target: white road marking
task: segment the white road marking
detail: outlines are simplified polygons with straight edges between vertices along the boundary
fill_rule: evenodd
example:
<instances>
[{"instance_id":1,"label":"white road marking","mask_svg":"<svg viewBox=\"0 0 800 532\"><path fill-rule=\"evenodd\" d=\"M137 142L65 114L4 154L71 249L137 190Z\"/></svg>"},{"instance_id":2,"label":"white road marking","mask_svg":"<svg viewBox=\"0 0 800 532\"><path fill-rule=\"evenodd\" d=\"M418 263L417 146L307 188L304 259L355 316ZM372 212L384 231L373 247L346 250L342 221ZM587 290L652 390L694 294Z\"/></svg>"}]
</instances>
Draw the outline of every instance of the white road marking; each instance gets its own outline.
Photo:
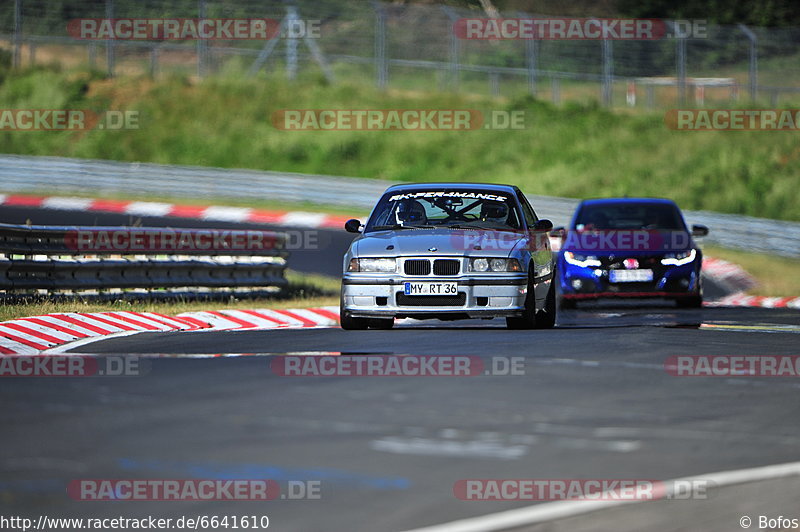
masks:
<instances>
[{"instance_id":1,"label":"white road marking","mask_svg":"<svg viewBox=\"0 0 800 532\"><path fill-rule=\"evenodd\" d=\"M111 334L87 338L79 340L58 346L42 351L42 354L64 354L75 348L85 346L85 345L109 339L128 336L149 331L123 331Z\"/></svg>"},{"instance_id":2,"label":"white road marking","mask_svg":"<svg viewBox=\"0 0 800 532\"><path fill-rule=\"evenodd\" d=\"M463 441L422 438L387 437L371 441L369 446L374 450L398 454L440 456L477 457L492 458L507 460L517 459L527 454L528 447L523 445L504 445L499 442L489 441Z\"/></svg>"},{"instance_id":3,"label":"white road marking","mask_svg":"<svg viewBox=\"0 0 800 532\"><path fill-rule=\"evenodd\" d=\"M576 516L600 510L645 502L646 499L620 499L616 500L586 500L550 502L441 524L411 530L406 532L488 532L508 530ZM664 482L668 496L672 495L674 486L699 481L707 483L718 488L739 484L784 478L800 475L800 461L761 467L725 471L669 480Z\"/></svg>"}]
</instances>

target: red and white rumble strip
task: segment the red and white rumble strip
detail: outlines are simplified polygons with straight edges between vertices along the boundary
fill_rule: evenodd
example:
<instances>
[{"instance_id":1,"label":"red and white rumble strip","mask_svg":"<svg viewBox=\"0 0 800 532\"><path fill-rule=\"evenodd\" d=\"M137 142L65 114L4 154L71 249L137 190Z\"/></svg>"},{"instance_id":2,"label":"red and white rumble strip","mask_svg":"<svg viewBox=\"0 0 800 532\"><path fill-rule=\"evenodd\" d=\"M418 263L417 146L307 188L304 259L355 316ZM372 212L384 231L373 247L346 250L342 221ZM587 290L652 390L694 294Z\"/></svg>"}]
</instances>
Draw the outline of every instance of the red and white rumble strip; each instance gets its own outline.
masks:
<instances>
[{"instance_id":1,"label":"red and white rumble strip","mask_svg":"<svg viewBox=\"0 0 800 532\"><path fill-rule=\"evenodd\" d=\"M800 309L800 297L779 297L751 296L741 293L730 295L718 300L707 302L703 305L711 307L752 307L775 308L787 308Z\"/></svg>"},{"instance_id":2,"label":"red and white rumble strip","mask_svg":"<svg viewBox=\"0 0 800 532\"><path fill-rule=\"evenodd\" d=\"M274 310L267 309L249 310L228 310L201 312L189 312L172 317L157 313L143 312L57 313L0 322L0 355L16 354L29 355L52 349L73 342L119 334L130 334L138 332L294 328L333 326L339 324L338 306L306 309Z\"/></svg>"},{"instance_id":3,"label":"red and white rumble strip","mask_svg":"<svg viewBox=\"0 0 800 532\"><path fill-rule=\"evenodd\" d=\"M732 286L738 291L743 292L756 286L757 282L750 274L738 265L724 260L711 257L704 256L703 259L702 269L704 273L717 280Z\"/></svg>"},{"instance_id":4,"label":"red and white rumble strip","mask_svg":"<svg viewBox=\"0 0 800 532\"><path fill-rule=\"evenodd\" d=\"M348 217L331 215L322 213L299 211L278 211L255 209L243 207L185 205L154 202L111 200L74 197L18 195L0 195L0 205L78 211L118 213L136 216L173 217L237 223L257 223L284 226L318 228L342 228Z\"/></svg>"},{"instance_id":5,"label":"red and white rumble strip","mask_svg":"<svg viewBox=\"0 0 800 532\"><path fill-rule=\"evenodd\" d=\"M120 311L118 312L83 313L74 312L68 313L56 313L39 316L20 318L0 323L0 354L35 354L71 342L96 337L101 337L125 332L195 330L208 327L208 325L150 312L134 312Z\"/></svg>"},{"instance_id":6,"label":"red and white rumble strip","mask_svg":"<svg viewBox=\"0 0 800 532\"><path fill-rule=\"evenodd\" d=\"M337 306L303 309L286 309L276 310L266 309L244 310L228 309L216 311L189 312L180 314L175 318L199 324L205 324L207 329L214 330L294 328L334 326L339 325L339 310Z\"/></svg>"}]
</instances>

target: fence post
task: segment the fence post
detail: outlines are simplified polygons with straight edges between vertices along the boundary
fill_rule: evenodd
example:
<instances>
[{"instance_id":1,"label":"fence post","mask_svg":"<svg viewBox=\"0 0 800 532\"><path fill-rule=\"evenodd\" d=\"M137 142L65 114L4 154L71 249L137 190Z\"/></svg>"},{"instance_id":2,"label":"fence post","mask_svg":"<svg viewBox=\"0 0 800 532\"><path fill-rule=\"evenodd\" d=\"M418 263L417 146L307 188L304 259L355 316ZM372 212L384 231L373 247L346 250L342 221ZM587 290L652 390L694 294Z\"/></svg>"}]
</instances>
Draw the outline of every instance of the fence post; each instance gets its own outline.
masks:
<instances>
[{"instance_id":1,"label":"fence post","mask_svg":"<svg viewBox=\"0 0 800 532\"><path fill-rule=\"evenodd\" d=\"M150 74L151 78L155 79L158 74L158 64L159 50L157 45L152 45L150 53Z\"/></svg>"},{"instance_id":2,"label":"fence post","mask_svg":"<svg viewBox=\"0 0 800 532\"><path fill-rule=\"evenodd\" d=\"M613 103L613 50L612 41L605 37L602 41L602 58L603 62L602 91L602 101L604 106L611 107Z\"/></svg>"},{"instance_id":3,"label":"fence post","mask_svg":"<svg viewBox=\"0 0 800 532\"><path fill-rule=\"evenodd\" d=\"M22 0L15 0L14 9L14 20L13 57L12 64L14 68L19 68L21 64L22 28Z\"/></svg>"},{"instance_id":4,"label":"fence post","mask_svg":"<svg viewBox=\"0 0 800 532\"><path fill-rule=\"evenodd\" d=\"M208 44L203 38L197 38L197 76L202 79L206 73L206 57ZM206 18L206 4L205 0L198 0L198 22L201 20ZM152 69L152 62L151 64L151 71Z\"/></svg>"},{"instance_id":5,"label":"fence post","mask_svg":"<svg viewBox=\"0 0 800 532\"><path fill-rule=\"evenodd\" d=\"M526 63L528 70L528 82L529 94L536 97L537 89L538 63L538 41L535 39L527 39L525 45L526 59Z\"/></svg>"},{"instance_id":6,"label":"fence post","mask_svg":"<svg viewBox=\"0 0 800 532\"><path fill-rule=\"evenodd\" d=\"M457 91L460 83L460 66L459 62L460 52L460 43L455 31L455 24L457 17L448 6L441 6L449 20L449 34L450 38L449 57L450 82L453 90Z\"/></svg>"},{"instance_id":7,"label":"fence post","mask_svg":"<svg viewBox=\"0 0 800 532\"><path fill-rule=\"evenodd\" d=\"M114 39L108 39L105 41L106 47L107 71L109 77L113 77L115 70L115 56ZM106 19L114 19L114 0L106 0Z\"/></svg>"},{"instance_id":8,"label":"fence post","mask_svg":"<svg viewBox=\"0 0 800 532\"><path fill-rule=\"evenodd\" d=\"M388 66L386 44L386 14L383 6L378 2L373 3L376 15L375 38L375 54L376 76L376 85L381 89L385 89L387 85L389 72Z\"/></svg>"},{"instance_id":9,"label":"fence post","mask_svg":"<svg viewBox=\"0 0 800 532\"><path fill-rule=\"evenodd\" d=\"M552 103L556 105L560 104L560 80L554 76L551 80L551 93Z\"/></svg>"},{"instance_id":10,"label":"fence post","mask_svg":"<svg viewBox=\"0 0 800 532\"><path fill-rule=\"evenodd\" d=\"M748 76L750 96L751 101L755 101L757 97L758 85L757 52L757 44L758 40L756 34L743 24L738 24L738 26L746 36L750 42L749 51L749 71Z\"/></svg>"},{"instance_id":11,"label":"fence post","mask_svg":"<svg viewBox=\"0 0 800 532\"><path fill-rule=\"evenodd\" d=\"M496 71L491 71L489 74L489 78L490 90L491 96L496 97L500 96L499 81L499 73Z\"/></svg>"},{"instance_id":12,"label":"fence post","mask_svg":"<svg viewBox=\"0 0 800 532\"><path fill-rule=\"evenodd\" d=\"M673 27L676 40L676 64L678 83L678 97L679 105L685 105L686 89L686 36L683 31L678 28L676 24L673 23Z\"/></svg>"},{"instance_id":13,"label":"fence post","mask_svg":"<svg viewBox=\"0 0 800 532\"><path fill-rule=\"evenodd\" d=\"M292 4L287 6L286 27L286 73L288 81L296 79L298 64L298 55L297 50L298 44L298 40L295 34L297 26L298 15L296 6Z\"/></svg>"}]
</instances>

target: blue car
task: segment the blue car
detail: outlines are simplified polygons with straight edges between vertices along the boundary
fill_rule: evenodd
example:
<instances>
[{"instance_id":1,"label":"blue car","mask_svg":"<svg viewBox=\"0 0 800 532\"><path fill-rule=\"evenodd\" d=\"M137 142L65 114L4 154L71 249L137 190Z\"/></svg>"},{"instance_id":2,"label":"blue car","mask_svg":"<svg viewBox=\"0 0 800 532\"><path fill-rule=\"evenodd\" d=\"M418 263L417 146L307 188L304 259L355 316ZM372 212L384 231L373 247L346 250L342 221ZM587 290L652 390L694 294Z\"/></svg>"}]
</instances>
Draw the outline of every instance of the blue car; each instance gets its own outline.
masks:
<instances>
[{"instance_id":1,"label":"blue car","mask_svg":"<svg viewBox=\"0 0 800 532\"><path fill-rule=\"evenodd\" d=\"M561 308L574 308L578 301L605 298L666 298L675 300L680 307L701 307L703 295L701 276L702 252L693 238L708 234L706 226L695 225L689 230L677 205L672 200L651 198L607 198L586 200L579 204L568 229L558 228L552 233L562 240L557 266Z\"/></svg>"}]
</instances>

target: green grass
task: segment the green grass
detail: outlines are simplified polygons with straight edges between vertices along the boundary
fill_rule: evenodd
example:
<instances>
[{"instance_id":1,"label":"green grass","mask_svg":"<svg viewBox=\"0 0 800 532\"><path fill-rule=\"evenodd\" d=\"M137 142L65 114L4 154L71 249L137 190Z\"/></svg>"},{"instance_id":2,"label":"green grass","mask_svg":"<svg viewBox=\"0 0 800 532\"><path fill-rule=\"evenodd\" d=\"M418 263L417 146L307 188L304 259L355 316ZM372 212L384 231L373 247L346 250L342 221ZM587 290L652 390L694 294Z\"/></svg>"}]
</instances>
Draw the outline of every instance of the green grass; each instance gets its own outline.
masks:
<instances>
[{"instance_id":1,"label":"green grass","mask_svg":"<svg viewBox=\"0 0 800 532\"><path fill-rule=\"evenodd\" d=\"M287 271L286 276L290 284L283 293L273 298L183 301L163 302L133 301L98 302L84 301L33 301L25 303L5 304L0 303L0 322L23 317L64 312L94 312L117 311L156 312L168 315L175 315L185 312L230 309L244 309L267 308L273 309L300 308L335 305L339 304L338 294L340 286L339 280L317 274L303 274Z\"/></svg>"},{"instance_id":2,"label":"green grass","mask_svg":"<svg viewBox=\"0 0 800 532\"><path fill-rule=\"evenodd\" d=\"M532 193L573 197L624 195L668 196L684 207L800 221L800 150L796 132L677 132L665 128L662 113L622 110L615 112L600 108L594 103L568 103L560 107L528 97L499 99L441 92L397 91L380 92L369 86L343 80L331 87L310 73L292 85L277 79L212 78L199 83L175 76L158 82L143 78L102 79L98 75L79 71L63 72L43 67L7 74L0 87L0 108L56 108L123 109L140 111L140 130L66 132L0 131L0 142L7 153L66 156L356 176L405 181L453 180L511 182ZM308 108L472 108L482 110L519 110L525 113L527 127L523 130L423 132L403 131L281 131L271 125L270 116L276 110ZM253 190L252 202L268 201L268 191Z\"/></svg>"}]
</instances>

